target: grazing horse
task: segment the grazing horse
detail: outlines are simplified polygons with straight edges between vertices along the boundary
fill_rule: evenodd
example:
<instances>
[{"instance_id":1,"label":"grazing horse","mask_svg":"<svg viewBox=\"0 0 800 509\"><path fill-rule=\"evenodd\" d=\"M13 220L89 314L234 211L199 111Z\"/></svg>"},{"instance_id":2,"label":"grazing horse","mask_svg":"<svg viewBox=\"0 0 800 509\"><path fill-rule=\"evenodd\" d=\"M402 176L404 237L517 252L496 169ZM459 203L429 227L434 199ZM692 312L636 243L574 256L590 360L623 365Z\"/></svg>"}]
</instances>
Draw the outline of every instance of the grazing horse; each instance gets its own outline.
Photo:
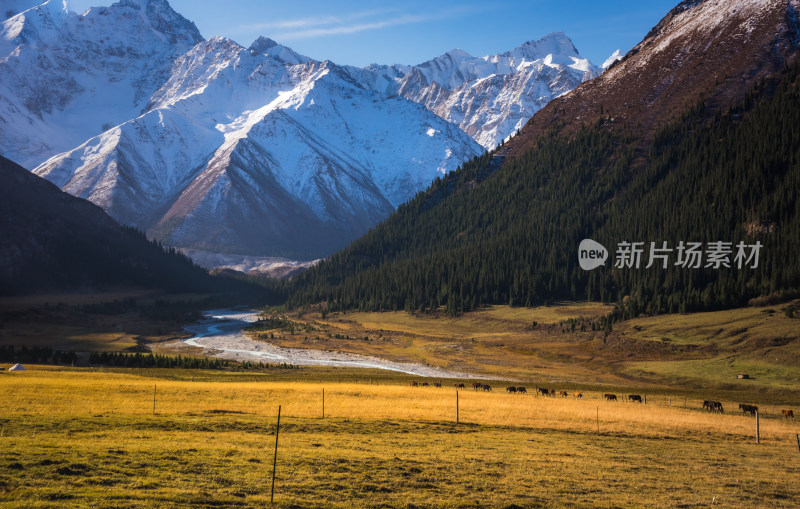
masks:
<instances>
[{"instance_id":1,"label":"grazing horse","mask_svg":"<svg viewBox=\"0 0 800 509\"><path fill-rule=\"evenodd\" d=\"M462 389L466 388L464 383L456 383L455 382L454 387Z\"/></svg>"},{"instance_id":2,"label":"grazing horse","mask_svg":"<svg viewBox=\"0 0 800 509\"><path fill-rule=\"evenodd\" d=\"M751 415L755 415L759 408L755 405L743 404L739 404L739 409L741 409L744 415L745 414L749 413Z\"/></svg>"},{"instance_id":3,"label":"grazing horse","mask_svg":"<svg viewBox=\"0 0 800 509\"><path fill-rule=\"evenodd\" d=\"M441 388L442 384L439 382L434 382L433 385L434 387Z\"/></svg>"},{"instance_id":4,"label":"grazing horse","mask_svg":"<svg viewBox=\"0 0 800 509\"><path fill-rule=\"evenodd\" d=\"M545 396L549 396L550 392L549 389L545 388L537 388L537 392Z\"/></svg>"},{"instance_id":5,"label":"grazing horse","mask_svg":"<svg viewBox=\"0 0 800 509\"><path fill-rule=\"evenodd\" d=\"M556 390L554 389L550 389L549 391L549 395L551 396L555 396L556 394Z\"/></svg>"},{"instance_id":6,"label":"grazing horse","mask_svg":"<svg viewBox=\"0 0 800 509\"><path fill-rule=\"evenodd\" d=\"M492 390L490 385L486 384L482 384L482 390L485 391L490 391Z\"/></svg>"},{"instance_id":7,"label":"grazing horse","mask_svg":"<svg viewBox=\"0 0 800 509\"><path fill-rule=\"evenodd\" d=\"M721 402L716 401L712 401L713 411L714 412L724 413L724 410L722 405Z\"/></svg>"},{"instance_id":8,"label":"grazing horse","mask_svg":"<svg viewBox=\"0 0 800 509\"><path fill-rule=\"evenodd\" d=\"M421 381L420 386L426 387L429 386L429 383L427 382L422 382Z\"/></svg>"},{"instance_id":9,"label":"grazing horse","mask_svg":"<svg viewBox=\"0 0 800 509\"><path fill-rule=\"evenodd\" d=\"M525 387L519 386L521 387L517 387L516 389L518 393L526 394L527 392Z\"/></svg>"},{"instance_id":10,"label":"grazing horse","mask_svg":"<svg viewBox=\"0 0 800 509\"><path fill-rule=\"evenodd\" d=\"M419 385L418 382L414 381L411 381L410 384L410 386L415 387Z\"/></svg>"},{"instance_id":11,"label":"grazing horse","mask_svg":"<svg viewBox=\"0 0 800 509\"><path fill-rule=\"evenodd\" d=\"M708 400L704 400L703 403L702 407L704 410L713 411L713 401Z\"/></svg>"},{"instance_id":12,"label":"grazing horse","mask_svg":"<svg viewBox=\"0 0 800 509\"><path fill-rule=\"evenodd\" d=\"M483 384L479 382L474 382L472 385L474 390L476 391L480 389L482 389Z\"/></svg>"},{"instance_id":13,"label":"grazing horse","mask_svg":"<svg viewBox=\"0 0 800 509\"><path fill-rule=\"evenodd\" d=\"M560 390L559 395L564 398L568 397L568 395L567 391L561 391Z\"/></svg>"},{"instance_id":14,"label":"grazing horse","mask_svg":"<svg viewBox=\"0 0 800 509\"><path fill-rule=\"evenodd\" d=\"M506 388L506 391L509 393L516 393L517 391L516 387L514 386L510 386Z\"/></svg>"},{"instance_id":15,"label":"grazing horse","mask_svg":"<svg viewBox=\"0 0 800 509\"><path fill-rule=\"evenodd\" d=\"M635 394L630 394L632 395L628 395L628 400L634 402L642 403L642 399L641 395Z\"/></svg>"},{"instance_id":16,"label":"grazing horse","mask_svg":"<svg viewBox=\"0 0 800 509\"><path fill-rule=\"evenodd\" d=\"M606 393L605 392L604 397L607 401L617 401L617 397L615 394Z\"/></svg>"},{"instance_id":17,"label":"grazing horse","mask_svg":"<svg viewBox=\"0 0 800 509\"><path fill-rule=\"evenodd\" d=\"M583 397L582 393L578 392L572 394L575 399L582 399Z\"/></svg>"},{"instance_id":18,"label":"grazing horse","mask_svg":"<svg viewBox=\"0 0 800 509\"><path fill-rule=\"evenodd\" d=\"M785 419L792 418L790 419L794 420L794 415L793 410L789 409L787 410L782 410L782 415L783 415Z\"/></svg>"}]
</instances>

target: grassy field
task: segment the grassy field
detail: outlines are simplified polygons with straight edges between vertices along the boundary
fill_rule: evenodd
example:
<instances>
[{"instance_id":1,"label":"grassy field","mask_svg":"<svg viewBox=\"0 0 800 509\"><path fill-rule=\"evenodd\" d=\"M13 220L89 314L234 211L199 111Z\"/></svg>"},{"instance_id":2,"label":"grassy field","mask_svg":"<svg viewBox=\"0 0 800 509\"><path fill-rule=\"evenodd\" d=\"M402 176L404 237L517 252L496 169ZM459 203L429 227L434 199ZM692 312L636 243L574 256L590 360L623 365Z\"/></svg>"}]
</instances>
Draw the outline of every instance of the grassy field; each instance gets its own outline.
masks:
<instances>
[{"instance_id":1,"label":"grassy field","mask_svg":"<svg viewBox=\"0 0 800 509\"><path fill-rule=\"evenodd\" d=\"M784 421L762 402L761 445L754 444L755 419L734 412L738 399L721 399L728 413L711 414L698 410L702 403L694 392L651 394L647 405L602 400L603 387L583 391L583 399L506 394L495 382L493 392L459 391L459 425L456 421L456 389L408 386L409 377L369 371L360 383L346 382L356 371L308 368L296 383L289 372L257 374L171 370L103 370L35 368L23 373L0 373L4 412L0 420L0 504L7 507L102 506L263 506L269 502L277 408L282 405L275 496L278 507L532 507L706 507L792 507L800 495L800 463L795 438L800 422ZM322 414L322 389L325 393L325 418Z\"/></svg>"},{"instance_id":2,"label":"grassy field","mask_svg":"<svg viewBox=\"0 0 800 509\"><path fill-rule=\"evenodd\" d=\"M421 379L387 371L309 367L256 371L60 368L38 366L22 374L0 371L3 412L0 418L0 507L134 506L184 507L261 506L268 504L278 405L282 412L275 499L279 507L709 507L795 507L800 493L800 460L796 439L800 423L781 418L781 409L800 410L800 319L784 315L780 306L641 318L616 324L608 335L597 324L611 309L598 303L563 303L532 309L492 306L457 317L401 313L292 313L250 332L251 336L288 346L346 351L438 366L516 382L489 381L494 391L474 392L470 380L438 380L444 387L409 387L409 382ZM0 345L48 345L64 349L117 351L152 348L181 334L181 304L154 305L156 297L140 295L135 310L82 307L104 302L21 302L1 308ZM736 412L739 402L760 406L761 444L755 445L755 418ZM646 395L647 404L604 401L605 393ZM704 399L720 400L727 412L715 415L700 410ZM569 392L566 398L535 397L536 385ZM508 383L527 386L529 395L505 393ZM464 382L469 389L458 391L458 424L454 382ZM750 374L748 381L735 379L740 371Z\"/></svg>"},{"instance_id":3,"label":"grassy field","mask_svg":"<svg viewBox=\"0 0 800 509\"><path fill-rule=\"evenodd\" d=\"M751 307L717 312L682 315L668 315L635 319L625 323L623 334L636 341L680 345L694 354L694 359L669 359L630 363L631 371L687 383L703 380L719 385L742 386L747 384L792 390L800 388L800 319L787 317L778 307ZM739 373L746 373L751 377L747 380L738 380L734 377Z\"/></svg>"},{"instance_id":4,"label":"grassy field","mask_svg":"<svg viewBox=\"0 0 800 509\"><path fill-rule=\"evenodd\" d=\"M603 333L579 332L570 335L560 323L572 319L581 319L587 324L598 320L612 310L610 306L594 303L563 303L556 306L533 308L511 308L507 306L492 306L457 317L450 317L439 314L415 314L403 312L363 313L332 313L323 318L319 313L290 314L283 317L298 325L291 329L254 331L251 337L268 340L283 346L343 351L378 356L397 361L423 363L463 372L477 373L487 376L524 380L580 380L586 382L620 383L626 381L607 369L596 370L564 353L564 349L581 356L587 341L597 340Z\"/></svg>"},{"instance_id":5,"label":"grassy field","mask_svg":"<svg viewBox=\"0 0 800 509\"><path fill-rule=\"evenodd\" d=\"M612 307L584 301L533 308L488 307L456 317L433 314L424 315L401 312L365 313L332 313L323 317L318 313L282 315L297 326L274 330L255 331L251 335L287 346L336 350L380 356L401 361L418 362L489 376L537 382L603 383L607 384L707 388L776 391L800 394L800 318L786 316L778 307L751 307L724 311L639 318L615 324L610 334L600 330L599 319L611 311ZM739 380L736 375L743 372L751 376L750 380Z\"/></svg>"}]
</instances>

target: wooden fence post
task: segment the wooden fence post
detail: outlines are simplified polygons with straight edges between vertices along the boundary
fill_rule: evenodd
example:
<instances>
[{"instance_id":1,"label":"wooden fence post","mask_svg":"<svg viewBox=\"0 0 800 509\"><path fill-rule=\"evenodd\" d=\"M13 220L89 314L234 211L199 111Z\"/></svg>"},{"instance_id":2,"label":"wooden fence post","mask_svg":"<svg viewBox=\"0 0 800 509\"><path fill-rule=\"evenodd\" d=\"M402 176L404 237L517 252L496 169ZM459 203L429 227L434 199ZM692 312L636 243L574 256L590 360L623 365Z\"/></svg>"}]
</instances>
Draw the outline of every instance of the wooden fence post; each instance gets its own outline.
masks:
<instances>
[{"instance_id":1,"label":"wooden fence post","mask_svg":"<svg viewBox=\"0 0 800 509\"><path fill-rule=\"evenodd\" d=\"M157 414L156 413L156 393L157 387L154 383L153 407L153 415Z\"/></svg>"},{"instance_id":2,"label":"wooden fence post","mask_svg":"<svg viewBox=\"0 0 800 509\"><path fill-rule=\"evenodd\" d=\"M276 436L274 456L273 466L272 481L271 496L270 501L271 505L274 501L274 489L275 485L276 465L277 461L278 439L280 422L281 406L279 405L277 422L276 429Z\"/></svg>"},{"instance_id":3,"label":"wooden fence post","mask_svg":"<svg viewBox=\"0 0 800 509\"><path fill-rule=\"evenodd\" d=\"M323 387L322 392L322 417L324 420L325 416L325 390Z\"/></svg>"},{"instance_id":4,"label":"wooden fence post","mask_svg":"<svg viewBox=\"0 0 800 509\"><path fill-rule=\"evenodd\" d=\"M759 413L756 409L756 444L760 444L760 424Z\"/></svg>"},{"instance_id":5,"label":"wooden fence post","mask_svg":"<svg viewBox=\"0 0 800 509\"><path fill-rule=\"evenodd\" d=\"M456 422L458 425L459 421L459 401L458 390L456 390Z\"/></svg>"},{"instance_id":6,"label":"wooden fence post","mask_svg":"<svg viewBox=\"0 0 800 509\"><path fill-rule=\"evenodd\" d=\"M596 409L596 416L597 430L597 434L599 434L599 405Z\"/></svg>"},{"instance_id":7,"label":"wooden fence post","mask_svg":"<svg viewBox=\"0 0 800 509\"><path fill-rule=\"evenodd\" d=\"M798 450L799 455L800 453L800 434L796 434L796 439Z\"/></svg>"}]
</instances>

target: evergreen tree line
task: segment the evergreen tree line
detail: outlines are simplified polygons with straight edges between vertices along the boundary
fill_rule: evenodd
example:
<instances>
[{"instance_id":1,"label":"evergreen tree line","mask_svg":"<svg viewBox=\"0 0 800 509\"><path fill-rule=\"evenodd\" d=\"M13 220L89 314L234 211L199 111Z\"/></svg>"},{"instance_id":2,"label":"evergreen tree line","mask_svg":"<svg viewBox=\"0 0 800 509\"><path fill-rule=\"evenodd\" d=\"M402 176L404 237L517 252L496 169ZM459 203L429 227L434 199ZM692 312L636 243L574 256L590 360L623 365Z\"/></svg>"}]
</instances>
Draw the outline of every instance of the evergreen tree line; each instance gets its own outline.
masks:
<instances>
[{"instance_id":1,"label":"evergreen tree line","mask_svg":"<svg viewBox=\"0 0 800 509\"><path fill-rule=\"evenodd\" d=\"M214 369L219 369L229 366L229 362L224 360L201 357L170 356L151 353L98 352L91 352L89 359L90 365L125 367L151 368L155 367L160 368Z\"/></svg>"},{"instance_id":2,"label":"evergreen tree line","mask_svg":"<svg viewBox=\"0 0 800 509\"><path fill-rule=\"evenodd\" d=\"M66 351L54 350L50 347L40 347L36 346L30 347L24 346L17 348L13 346L0 346L0 362L9 363L49 364L60 365L72 365L77 362L77 354L73 351Z\"/></svg>"},{"instance_id":3,"label":"evergreen tree line","mask_svg":"<svg viewBox=\"0 0 800 509\"><path fill-rule=\"evenodd\" d=\"M559 299L588 299L619 303L618 318L647 313L698 311L742 305L754 297L800 289L800 139L800 65L795 65L779 80L757 85L742 101L723 112L708 112L701 102L647 141L601 121L571 137L562 136L555 127L534 146L496 171L499 154L485 153L440 179L346 249L292 279L287 305L295 308L322 302L325 310L396 310L423 311L444 307L452 315L485 304L536 305ZM758 267L687 268L675 265L675 251L667 268L646 267L650 241L660 246L665 240L672 249L680 242L761 244ZM605 266L586 272L578 266L578 245L583 238L592 238L607 247L610 256ZM614 268L616 247L622 241L646 243L641 268Z\"/></svg>"},{"instance_id":4,"label":"evergreen tree line","mask_svg":"<svg viewBox=\"0 0 800 509\"><path fill-rule=\"evenodd\" d=\"M262 370L274 368L283 369L295 369L293 365L284 363L273 365L260 362L245 361L241 363L219 359L205 357L175 356L162 355L153 353L99 352L91 352L89 359L89 364L96 366L150 368L215 369L234 368L248 370Z\"/></svg>"}]
</instances>

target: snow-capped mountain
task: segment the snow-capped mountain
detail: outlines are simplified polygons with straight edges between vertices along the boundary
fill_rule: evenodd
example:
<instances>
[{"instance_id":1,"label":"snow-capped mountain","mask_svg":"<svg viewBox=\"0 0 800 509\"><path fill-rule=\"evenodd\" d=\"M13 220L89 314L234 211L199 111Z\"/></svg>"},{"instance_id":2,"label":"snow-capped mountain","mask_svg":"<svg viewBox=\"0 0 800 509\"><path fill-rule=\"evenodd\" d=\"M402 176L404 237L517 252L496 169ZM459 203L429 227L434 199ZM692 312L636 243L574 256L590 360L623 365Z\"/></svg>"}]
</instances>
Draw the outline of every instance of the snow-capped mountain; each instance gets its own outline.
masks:
<instances>
[{"instance_id":1,"label":"snow-capped mountain","mask_svg":"<svg viewBox=\"0 0 800 509\"><path fill-rule=\"evenodd\" d=\"M220 36L204 41L194 25L172 10L166 0L123 0L108 7L93 8L80 15L67 10L64 2L52 0L9 17L2 25L0 51L0 150L70 193L93 201L122 223L133 225L169 245L215 252L311 259L327 255L365 232L438 176L514 133L541 105L597 74L598 69L581 56L564 34L553 34L500 55L477 58L456 50L418 66L371 66L363 69L312 60L264 37L246 48Z\"/></svg>"},{"instance_id":2,"label":"snow-capped mountain","mask_svg":"<svg viewBox=\"0 0 800 509\"><path fill-rule=\"evenodd\" d=\"M142 112L41 163L34 171L72 194L94 201L122 223L136 226L169 245L213 251L312 258L332 252L363 233L440 174L454 169L465 159L481 152L481 147L459 129L419 105L398 97L389 98L353 80L350 72L332 63L314 61L263 37L248 48L218 37L198 43L170 63L159 86L137 103ZM124 17L136 9L115 4ZM147 21L138 16L139 24L133 32L144 31ZM149 10L150 2L139 7Z\"/></svg>"},{"instance_id":3,"label":"snow-capped mountain","mask_svg":"<svg viewBox=\"0 0 800 509\"><path fill-rule=\"evenodd\" d=\"M556 122L561 133L570 133L600 121L650 137L658 130L678 119L689 109L702 103L707 111L725 111L758 83L791 66L800 45L800 0L682 0L635 46L614 65L610 64L600 76L569 94L555 99L529 121L525 128L506 149L507 161L536 145Z\"/></svg>"},{"instance_id":4,"label":"snow-capped mountain","mask_svg":"<svg viewBox=\"0 0 800 509\"><path fill-rule=\"evenodd\" d=\"M194 24L174 12L165 0L124 0L109 7L92 8L81 15L68 11L63 1L52 0L22 12L4 21L0 35L0 134L3 154L30 169L51 155L71 149L92 137L139 114L151 95L167 78L171 62L203 39Z\"/></svg>"},{"instance_id":5,"label":"snow-capped mountain","mask_svg":"<svg viewBox=\"0 0 800 509\"><path fill-rule=\"evenodd\" d=\"M485 148L491 149L523 126L531 116L553 98L563 94L599 74L601 70L580 55L569 38L564 33L552 33L537 41L530 41L508 52L492 56L474 57L458 48L417 66L370 66L371 70L381 73L392 85L386 90L421 104L441 117L457 125Z\"/></svg>"},{"instance_id":6,"label":"snow-capped mountain","mask_svg":"<svg viewBox=\"0 0 800 509\"><path fill-rule=\"evenodd\" d=\"M41 4L41 0L4 0L0 9L0 20L6 20L24 11Z\"/></svg>"},{"instance_id":7,"label":"snow-capped mountain","mask_svg":"<svg viewBox=\"0 0 800 509\"><path fill-rule=\"evenodd\" d=\"M614 53L605 60L601 67L604 70L608 68L618 61L622 60L623 56L618 48Z\"/></svg>"}]
</instances>

